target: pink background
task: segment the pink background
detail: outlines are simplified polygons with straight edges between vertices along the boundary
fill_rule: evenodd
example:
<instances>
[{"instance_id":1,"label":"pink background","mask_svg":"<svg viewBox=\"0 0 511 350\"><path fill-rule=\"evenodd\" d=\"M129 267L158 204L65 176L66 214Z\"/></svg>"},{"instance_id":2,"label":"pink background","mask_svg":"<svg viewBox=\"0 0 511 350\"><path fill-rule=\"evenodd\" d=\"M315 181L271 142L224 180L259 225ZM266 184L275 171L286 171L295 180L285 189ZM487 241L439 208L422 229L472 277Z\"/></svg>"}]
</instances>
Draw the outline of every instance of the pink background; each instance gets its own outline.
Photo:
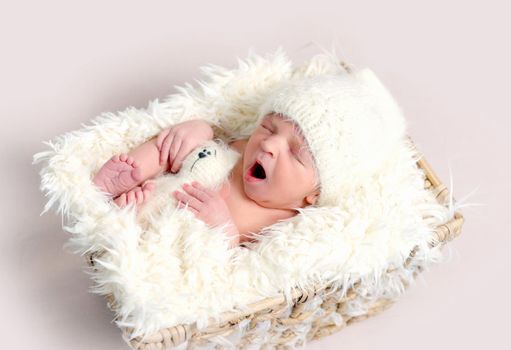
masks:
<instances>
[{"instance_id":1,"label":"pink background","mask_svg":"<svg viewBox=\"0 0 511 350\"><path fill-rule=\"evenodd\" d=\"M46 149L42 142L79 127L103 111L118 111L130 106L145 107L148 100L174 93L174 87L199 77L198 67L209 62L234 68L237 56L244 58L251 46L260 54L275 50L280 44L297 63L319 52L310 42L329 48L334 41L342 58L359 66L370 66L395 95L409 120L409 133L447 186L451 167L454 180L454 196L459 200L477 188L468 201L485 204L463 208L466 221L462 235L451 244L452 260L425 273L400 301L383 313L309 345L307 349L429 349L433 348L500 349L509 343L509 250L510 246L509 215L505 210L510 196L510 89L509 10L502 1L428 1L420 5L404 1L373 2L361 1L314 1L307 5L293 1L213 2L127 1L97 1L77 2L49 0L45 1L18 1L0 5L0 101L3 191L1 248L1 344L5 349L127 349L103 298L86 291L92 282L82 270L84 258L66 253L62 248L68 234L61 229L61 218L52 213L39 216L46 201L39 191L39 166L31 166L32 154Z\"/></svg>"}]
</instances>

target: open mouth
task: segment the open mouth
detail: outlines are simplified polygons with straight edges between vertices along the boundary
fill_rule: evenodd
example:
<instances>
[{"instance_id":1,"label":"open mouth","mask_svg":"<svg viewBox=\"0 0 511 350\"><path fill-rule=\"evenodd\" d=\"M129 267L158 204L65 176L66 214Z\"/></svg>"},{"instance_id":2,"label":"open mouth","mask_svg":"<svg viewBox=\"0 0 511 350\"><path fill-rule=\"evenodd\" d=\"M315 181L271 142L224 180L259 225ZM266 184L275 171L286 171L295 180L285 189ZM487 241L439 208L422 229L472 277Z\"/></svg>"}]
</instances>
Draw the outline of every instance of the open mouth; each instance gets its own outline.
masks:
<instances>
[{"instance_id":1,"label":"open mouth","mask_svg":"<svg viewBox=\"0 0 511 350\"><path fill-rule=\"evenodd\" d=\"M261 181L265 179L266 179L266 173L263 166L258 162L257 161L248 169L246 177L248 181L254 181L252 182Z\"/></svg>"}]
</instances>

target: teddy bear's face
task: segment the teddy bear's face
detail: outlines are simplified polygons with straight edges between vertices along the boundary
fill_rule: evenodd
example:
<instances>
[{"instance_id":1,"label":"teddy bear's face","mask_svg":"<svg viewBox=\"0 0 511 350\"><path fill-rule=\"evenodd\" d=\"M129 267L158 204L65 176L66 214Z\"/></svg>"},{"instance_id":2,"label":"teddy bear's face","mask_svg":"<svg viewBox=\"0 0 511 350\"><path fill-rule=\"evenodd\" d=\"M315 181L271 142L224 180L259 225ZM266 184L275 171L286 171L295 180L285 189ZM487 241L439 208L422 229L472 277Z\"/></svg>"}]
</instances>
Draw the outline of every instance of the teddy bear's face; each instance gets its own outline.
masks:
<instances>
[{"instance_id":1,"label":"teddy bear's face","mask_svg":"<svg viewBox=\"0 0 511 350\"><path fill-rule=\"evenodd\" d=\"M218 148L216 144L209 141L201 145L192 150L189 154L184 160L181 168L178 174L183 175L188 174L196 174L201 171L214 166L215 160L219 155L217 149Z\"/></svg>"},{"instance_id":2,"label":"teddy bear's face","mask_svg":"<svg viewBox=\"0 0 511 350\"><path fill-rule=\"evenodd\" d=\"M200 161L207 157L216 157L217 155L217 150L214 148L209 146L205 146L202 150L195 150L196 159L193 162L193 163L190 168L190 172L194 173L193 172L193 169L196 164ZM204 163L203 161L200 163Z\"/></svg>"},{"instance_id":3,"label":"teddy bear's face","mask_svg":"<svg viewBox=\"0 0 511 350\"><path fill-rule=\"evenodd\" d=\"M188 181L192 180L196 180L207 186L215 183L226 175L234 165L237 159L238 153L231 149L226 144L210 140L195 148L184 160L181 168L178 174L179 177Z\"/></svg>"}]
</instances>

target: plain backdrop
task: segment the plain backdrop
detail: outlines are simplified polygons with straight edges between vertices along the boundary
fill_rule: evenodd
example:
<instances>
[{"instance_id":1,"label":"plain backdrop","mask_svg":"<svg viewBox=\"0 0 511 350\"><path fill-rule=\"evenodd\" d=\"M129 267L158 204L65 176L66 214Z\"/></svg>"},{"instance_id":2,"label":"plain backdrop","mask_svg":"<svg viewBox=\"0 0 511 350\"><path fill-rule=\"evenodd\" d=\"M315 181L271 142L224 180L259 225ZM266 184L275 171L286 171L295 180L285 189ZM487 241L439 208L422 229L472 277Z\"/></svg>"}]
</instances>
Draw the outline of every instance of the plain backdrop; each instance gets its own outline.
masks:
<instances>
[{"instance_id":1,"label":"plain backdrop","mask_svg":"<svg viewBox=\"0 0 511 350\"><path fill-rule=\"evenodd\" d=\"M48 149L42 142L79 128L104 111L118 112L129 106L146 107L148 101L175 92L174 86L199 78L198 66L209 63L235 68L238 57L245 58L251 48L260 54L274 51L280 45L297 64L319 52L317 44L328 49L335 44L340 57L355 65L371 67L399 102L408 120L409 133L446 186L452 173L454 198L472 205L461 208L466 220L462 234L444 250L450 260L423 273L402 299L385 312L308 345L306 349L481 349L504 349L509 347L510 243L508 204L511 193L510 140L510 87L509 9L504 1L320 1L186 1L4 1L0 6L0 96L2 181L0 263L1 291L0 340L5 349L128 349L103 298L87 292L92 282L82 270L85 263L82 257L65 252L62 247L68 237L60 218L52 212L39 216L46 201L39 189L39 165L31 165L33 153Z\"/></svg>"}]
</instances>

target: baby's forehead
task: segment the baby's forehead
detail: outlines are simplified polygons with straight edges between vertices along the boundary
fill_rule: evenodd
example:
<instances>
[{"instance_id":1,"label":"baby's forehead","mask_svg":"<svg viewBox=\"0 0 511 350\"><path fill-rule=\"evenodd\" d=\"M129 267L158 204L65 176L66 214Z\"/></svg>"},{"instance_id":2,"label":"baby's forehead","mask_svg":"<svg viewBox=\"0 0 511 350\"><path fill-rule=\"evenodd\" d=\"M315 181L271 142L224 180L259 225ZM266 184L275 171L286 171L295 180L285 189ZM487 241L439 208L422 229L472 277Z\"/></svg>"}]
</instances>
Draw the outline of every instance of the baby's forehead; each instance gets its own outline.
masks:
<instances>
[{"instance_id":1,"label":"baby's forehead","mask_svg":"<svg viewBox=\"0 0 511 350\"><path fill-rule=\"evenodd\" d=\"M292 126L292 130L295 135L296 135L298 140L303 141L305 140L301 129L299 125L293 119L278 113L271 113L266 115L262 121L271 121L278 124L282 124L285 123Z\"/></svg>"},{"instance_id":2,"label":"baby's forehead","mask_svg":"<svg viewBox=\"0 0 511 350\"><path fill-rule=\"evenodd\" d=\"M265 116L261 122L270 121L274 124L282 125L283 123L287 123L292 125L292 132L295 137L296 143L300 148L301 154L306 154L306 160L312 160L312 154L310 151L307 140L306 140L302 131L298 123L291 118L281 114L275 113L270 113Z\"/></svg>"}]
</instances>

